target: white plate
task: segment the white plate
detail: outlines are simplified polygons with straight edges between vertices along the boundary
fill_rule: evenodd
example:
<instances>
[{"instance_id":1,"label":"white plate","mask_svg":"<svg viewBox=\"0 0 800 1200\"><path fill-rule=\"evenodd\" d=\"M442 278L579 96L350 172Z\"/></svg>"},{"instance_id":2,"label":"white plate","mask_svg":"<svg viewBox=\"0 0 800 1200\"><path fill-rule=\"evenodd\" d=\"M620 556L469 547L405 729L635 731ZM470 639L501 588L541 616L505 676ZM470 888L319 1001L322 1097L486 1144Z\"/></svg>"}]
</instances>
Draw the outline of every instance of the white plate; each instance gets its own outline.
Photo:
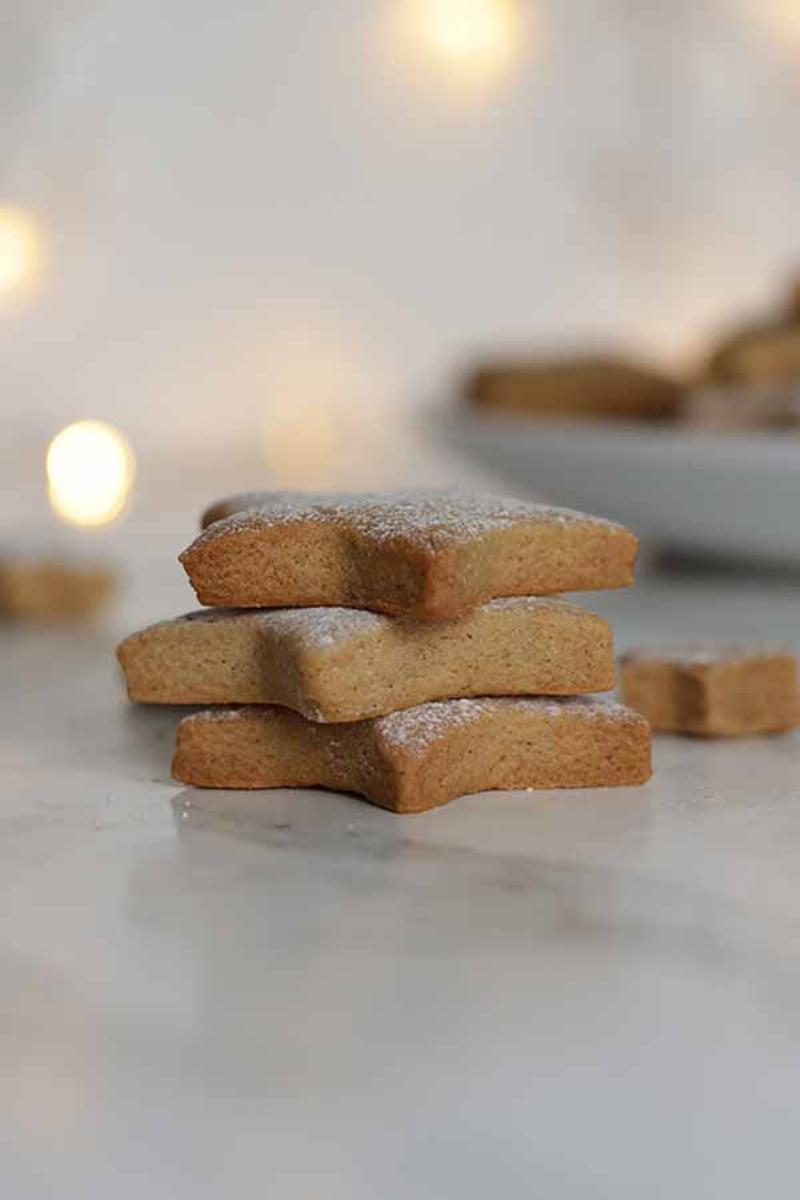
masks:
<instances>
[{"instance_id":1,"label":"white plate","mask_svg":"<svg viewBox=\"0 0 800 1200\"><path fill-rule=\"evenodd\" d=\"M513 483L552 502L591 511L622 521L651 543L692 551L757 558L800 567L800 438L792 435L725 435L639 427L546 426L522 421L461 415L447 422L447 440L507 477Z\"/></svg>"}]
</instances>

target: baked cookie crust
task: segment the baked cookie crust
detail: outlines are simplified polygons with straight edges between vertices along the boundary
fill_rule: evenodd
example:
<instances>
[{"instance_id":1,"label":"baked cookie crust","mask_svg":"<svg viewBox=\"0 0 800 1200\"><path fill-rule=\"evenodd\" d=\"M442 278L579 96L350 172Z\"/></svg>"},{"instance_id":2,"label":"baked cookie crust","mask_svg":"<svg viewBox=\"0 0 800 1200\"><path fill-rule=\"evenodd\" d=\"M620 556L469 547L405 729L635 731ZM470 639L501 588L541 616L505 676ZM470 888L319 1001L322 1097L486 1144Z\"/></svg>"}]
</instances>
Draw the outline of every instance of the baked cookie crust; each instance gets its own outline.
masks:
<instances>
[{"instance_id":1,"label":"baked cookie crust","mask_svg":"<svg viewBox=\"0 0 800 1200\"><path fill-rule=\"evenodd\" d=\"M268 703L288 706L311 720L340 722L364 719L440 698L536 694L573 695L611 690L615 681L612 631L605 620L563 599L522 597L492 601L457 620L424 622L350 609L204 610L150 627L127 638L117 651L132 701L167 704Z\"/></svg>"},{"instance_id":2,"label":"baked cookie crust","mask_svg":"<svg viewBox=\"0 0 800 1200\"><path fill-rule=\"evenodd\" d=\"M286 709L267 706L208 710L183 719L179 727L172 774L181 782L198 787L246 789L316 786L357 793L375 804L398 813L419 812L438 807L462 795L493 789L597 788L644 784L651 776L649 724L638 714L612 702L588 699L498 698L437 701L373 720L341 725L317 725Z\"/></svg>"}]
</instances>

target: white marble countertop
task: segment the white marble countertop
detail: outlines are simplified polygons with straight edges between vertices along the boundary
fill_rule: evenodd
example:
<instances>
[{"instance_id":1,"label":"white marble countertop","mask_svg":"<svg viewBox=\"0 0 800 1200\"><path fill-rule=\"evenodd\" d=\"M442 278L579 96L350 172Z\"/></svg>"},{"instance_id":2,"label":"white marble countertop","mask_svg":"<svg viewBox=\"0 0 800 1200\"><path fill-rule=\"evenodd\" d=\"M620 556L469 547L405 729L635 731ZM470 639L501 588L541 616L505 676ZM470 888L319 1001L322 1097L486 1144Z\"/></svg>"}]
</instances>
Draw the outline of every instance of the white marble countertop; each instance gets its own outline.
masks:
<instances>
[{"instance_id":1,"label":"white marble countertop","mask_svg":"<svg viewBox=\"0 0 800 1200\"><path fill-rule=\"evenodd\" d=\"M131 583L125 603L103 629L79 634L1 631L3 685L0 691L0 960L2 1096L0 1194L10 1200L268 1197L272 1200L423 1200L434 1198L742 1197L785 1194L796 1174L797 1086L800 1057L800 742L796 736L729 743L658 740L654 782L642 789L476 795L423 816L399 818L354 799L322 792L194 793L169 781L173 713L128 708L111 654L121 631L192 605L171 556L182 542L176 528L143 519L125 536ZM799 638L797 584L645 580L631 591L591 599L614 620L621 644L676 635Z\"/></svg>"}]
</instances>

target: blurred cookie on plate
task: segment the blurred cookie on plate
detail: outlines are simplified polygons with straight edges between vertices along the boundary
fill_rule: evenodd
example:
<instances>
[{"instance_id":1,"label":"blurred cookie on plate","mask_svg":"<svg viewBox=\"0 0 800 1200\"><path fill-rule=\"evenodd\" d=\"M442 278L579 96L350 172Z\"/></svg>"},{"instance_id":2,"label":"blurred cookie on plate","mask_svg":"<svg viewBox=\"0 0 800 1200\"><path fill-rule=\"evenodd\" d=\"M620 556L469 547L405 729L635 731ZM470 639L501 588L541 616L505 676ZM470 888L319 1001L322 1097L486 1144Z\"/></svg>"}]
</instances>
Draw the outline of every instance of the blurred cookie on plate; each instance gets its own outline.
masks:
<instances>
[{"instance_id":1,"label":"blurred cookie on plate","mask_svg":"<svg viewBox=\"0 0 800 1200\"><path fill-rule=\"evenodd\" d=\"M749 324L741 327L723 339L712 352L702 373L703 381L709 384L723 386L758 386L800 380L800 323L784 320Z\"/></svg>"},{"instance_id":2,"label":"blurred cookie on plate","mask_svg":"<svg viewBox=\"0 0 800 1200\"><path fill-rule=\"evenodd\" d=\"M667 421L677 418L683 403L686 389L682 383L662 373L618 356L575 356L498 360L479 365L468 376L464 389L466 400L481 412L497 412L550 421Z\"/></svg>"},{"instance_id":3,"label":"blurred cookie on plate","mask_svg":"<svg viewBox=\"0 0 800 1200\"><path fill-rule=\"evenodd\" d=\"M800 323L800 276L796 276L791 283L789 287L786 305L786 314L789 321Z\"/></svg>"}]
</instances>

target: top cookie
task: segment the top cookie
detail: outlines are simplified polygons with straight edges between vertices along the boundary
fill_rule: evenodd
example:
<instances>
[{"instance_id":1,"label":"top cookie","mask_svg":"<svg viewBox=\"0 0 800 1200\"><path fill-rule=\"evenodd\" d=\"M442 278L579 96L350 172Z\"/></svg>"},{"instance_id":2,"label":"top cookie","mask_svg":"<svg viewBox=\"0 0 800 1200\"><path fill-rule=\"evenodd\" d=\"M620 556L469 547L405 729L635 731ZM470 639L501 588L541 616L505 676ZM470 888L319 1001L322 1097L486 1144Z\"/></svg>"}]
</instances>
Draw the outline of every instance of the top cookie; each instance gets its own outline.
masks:
<instances>
[{"instance_id":1,"label":"top cookie","mask_svg":"<svg viewBox=\"0 0 800 1200\"><path fill-rule=\"evenodd\" d=\"M179 557L202 604L243 607L346 606L423 619L454 618L495 597L542 594L619 587L631 584L638 542L622 525L574 511L494 496L470 496L438 492L366 494L308 494L279 492L244 494L217 503L203 516L204 531Z\"/></svg>"}]
</instances>

